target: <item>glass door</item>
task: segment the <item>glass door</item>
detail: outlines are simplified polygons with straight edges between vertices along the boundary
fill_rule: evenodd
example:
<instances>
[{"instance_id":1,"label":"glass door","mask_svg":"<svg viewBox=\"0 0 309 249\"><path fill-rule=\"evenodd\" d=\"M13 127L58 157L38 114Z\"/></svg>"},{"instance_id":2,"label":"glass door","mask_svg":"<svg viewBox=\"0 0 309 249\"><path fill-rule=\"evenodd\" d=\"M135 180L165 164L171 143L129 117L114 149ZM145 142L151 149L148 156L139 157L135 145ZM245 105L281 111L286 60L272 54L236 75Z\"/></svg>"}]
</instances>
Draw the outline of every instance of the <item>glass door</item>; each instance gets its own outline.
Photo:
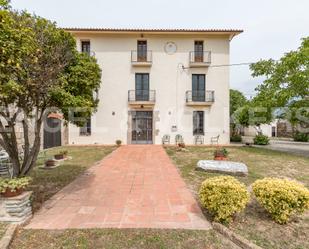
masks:
<instances>
[{"instance_id":1,"label":"glass door","mask_svg":"<svg viewBox=\"0 0 309 249\"><path fill-rule=\"evenodd\" d=\"M205 100L205 75L203 74L193 74L192 77L192 101L200 102L204 102Z\"/></svg>"},{"instance_id":2,"label":"glass door","mask_svg":"<svg viewBox=\"0 0 309 249\"><path fill-rule=\"evenodd\" d=\"M153 126L152 121L153 123L152 116L153 116L152 111L137 111L132 113L132 144L151 144L153 143L152 138Z\"/></svg>"},{"instance_id":3,"label":"glass door","mask_svg":"<svg viewBox=\"0 0 309 249\"><path fill-rule=\"evenodd\" d=\"M149 74L147 73L138 73L136 74L135 85L135 89L136 97L135 95L136 101L149 101Z\"/></svg>"}]
</instances>

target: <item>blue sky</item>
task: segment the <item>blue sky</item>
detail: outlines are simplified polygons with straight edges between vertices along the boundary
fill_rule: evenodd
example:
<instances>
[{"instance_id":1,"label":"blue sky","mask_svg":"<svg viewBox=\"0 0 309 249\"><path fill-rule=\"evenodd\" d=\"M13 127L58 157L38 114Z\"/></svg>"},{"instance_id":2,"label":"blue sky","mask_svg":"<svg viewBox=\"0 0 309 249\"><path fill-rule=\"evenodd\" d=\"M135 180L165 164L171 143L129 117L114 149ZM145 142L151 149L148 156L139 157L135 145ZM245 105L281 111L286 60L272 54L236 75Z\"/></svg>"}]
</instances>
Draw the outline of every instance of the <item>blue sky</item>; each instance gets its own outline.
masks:
<instances>
[{"instance_id":1,"label":"blue sky","mask_svg":"<svg viewBox=\"0 0 309 249\"><path fill-rule=\"evenodd\" d=\"M284 53L297 48L300 44L300 39L309 35L309 0L299 0L295 1L287 0L207 0L132 0L128 1L122 0L51 0L12 0L12 6L17 9L25 9L31 12L57 22L60 27L108 27L157 28L237 28L244 29L244 33L234 38L231 44L231 63L252 62L262 59L273 58L278 60ZM256 86L262 79L252 79L248 66L231 67L231 87L240 90L249 95L253 93Z\"/></svg>"}]
</instances>

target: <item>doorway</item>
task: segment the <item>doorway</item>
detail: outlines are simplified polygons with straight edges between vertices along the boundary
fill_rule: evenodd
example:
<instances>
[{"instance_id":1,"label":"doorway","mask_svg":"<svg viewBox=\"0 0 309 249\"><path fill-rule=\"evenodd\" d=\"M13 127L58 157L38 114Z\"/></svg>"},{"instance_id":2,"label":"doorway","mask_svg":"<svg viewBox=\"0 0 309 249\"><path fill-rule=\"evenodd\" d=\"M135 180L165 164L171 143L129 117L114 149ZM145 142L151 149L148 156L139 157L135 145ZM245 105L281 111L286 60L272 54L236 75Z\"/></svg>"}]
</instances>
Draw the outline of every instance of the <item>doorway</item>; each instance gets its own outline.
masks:
<instances>
[{"instance_id":1,"label":"doorway","mask_svg":"<svg viewBox=\"0 0 309 249\"><path fill-rule=\"evenodd\" d=\"M132 112L132 144L152 144L153 142L153 112L151 111L134 111L136 112Z\"/></svg>"}]
</instances>

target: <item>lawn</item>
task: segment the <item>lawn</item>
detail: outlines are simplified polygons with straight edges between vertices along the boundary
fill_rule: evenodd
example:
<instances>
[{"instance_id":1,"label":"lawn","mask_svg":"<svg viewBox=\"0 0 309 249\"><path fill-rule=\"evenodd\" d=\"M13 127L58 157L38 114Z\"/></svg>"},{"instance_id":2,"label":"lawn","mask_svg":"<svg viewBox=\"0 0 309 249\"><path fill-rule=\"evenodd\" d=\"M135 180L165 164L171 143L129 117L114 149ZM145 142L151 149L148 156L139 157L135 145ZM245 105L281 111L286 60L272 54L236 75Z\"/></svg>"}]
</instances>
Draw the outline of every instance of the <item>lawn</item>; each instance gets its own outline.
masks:
<instances>
[{"instance_id":1,"label":"lawn","mask_svg":"<svg viewBox=\"0 0 309 249\"><path fill-rule=\"evenodd\" d=\"M32 248L49 249L60 248L73 249L86 248L93 249L97 248L112 249L226 249L224 248L234 249L238 248L213 230L209 231L175 230L134 229L82 229L80 230L62 230L58 231L44 230L22 230L18 231L10 248L15 249L27 249Z\"/></svg>"},{"instance_id":2,"label":"lawn","mask_svg":"<svg viewBox=\"0 0 309 249\"><path fill-rule=\"evenodd\" d=\"M232 230L264 248L277 248L294 249L309 248L309 242L308 238L309 230L309 216L308 212L300 218L294 218L288 225L280 225L272 221L265 211L258 204L254 199L248 206L244 212L236 216L234 221L229 226ZM248 177L236 177L248 186L258 179L265 177L285 177L298 180L309 187L309 158L302 157L258 148L240 147L232 147L228 148L230 160L242 162L248 166L249 172ZM217 173L208 173L194 170L199 159L213 159L213 154L214 148L206 147L187 147L187 151L179 151L174 147L166 147L167 152L179 169L183 178L196 196L196 194L203 180L218 175ZM209 217L205 209L205 215Z\"/></svg>"},{"instance_id":3,"label":"lawn","mask_svg":"<svg viewBox=\"0 0 309 249\"><path fill-rule=\"evenodd\" d=\"M59 147L47 150L45 159L41 158L38 161L36 167L32 171L30 175L34 179L31 185L28 189L33 191L33 207L34 211L38 210L42 206L43 202L47 200L65 186L71 182L79 175L96 162L100 160L107 155L113 151L117 147L109 146L69 146L65 147ZM72 158L71 160L67 160L62 163L60 167L48 170L42 169L40 167L44 162L44 160L52 157L56 153L64 150L68 150L68 156Z\"/></svg>"}]
</instances>

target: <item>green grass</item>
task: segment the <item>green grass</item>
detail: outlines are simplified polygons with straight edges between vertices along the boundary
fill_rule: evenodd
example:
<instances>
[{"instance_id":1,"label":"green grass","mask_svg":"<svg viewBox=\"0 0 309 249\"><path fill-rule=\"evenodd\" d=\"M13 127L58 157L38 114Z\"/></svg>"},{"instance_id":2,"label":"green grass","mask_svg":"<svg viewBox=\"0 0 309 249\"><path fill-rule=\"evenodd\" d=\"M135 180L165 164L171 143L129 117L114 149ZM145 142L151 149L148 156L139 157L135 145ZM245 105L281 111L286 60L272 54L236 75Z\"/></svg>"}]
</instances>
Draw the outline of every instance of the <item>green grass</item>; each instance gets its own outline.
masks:
<instances>
[{"instance_id":1,"label":"green grass","mask_svg":"<svg viewBox=\"0 0 309 249\"><path fill-rule=\"evenodd\" d=\"M80 230L64 230L60 231L40 230L21 230L17 232L14 240L10 248L15 249L26 249L35 248L46 249L63 248L67 249L71 248L78 249L93 249L97 248L112 249L221 249L230 248L228 249L238 248L223 237L213 231L172 230L140 229L82 229Z\"/></svg>"},{"instance_id":2,"label":"green grass","mask_svg":"<svg viewBox=\"0 0 309 249\"><path fill-rule=\"evenodd\" d=\"M272 221L264 209L263 210L254 199L248 206L244 212L236 216L234 221L230 224L230 228L239 234L259 245L266 248L276 248L294 249L309 248L309 242L308 238L309 230L309 216L308 212L301 217L293 218L289 224L285 225L280 225ZM238 147L228 148L229 154L229 160L241 162L245 163L248 167L249 173L248 177L236 177L248 186L258 179L265 177L285 177L298 180L308 187L309 185L309 158L302 157L289 154L260 148ZM207 178L215 176L220 174L214 173L209 173L195 170L198 160L205 159L213 159L213 154L214 148L206 147L187 147L185 151L180 151L173 147L166 147L167 152L179 169L184 179L197 198L197 192L202 182ZM206 210L204 210L206 215L210 217Z\"/></svg>"},{"instance_id":3,"label":"green grass","mask_svg":"<svg viewBox=\"0 0 309 249\"><path fill-rule=\"evenodd\" d=\"M30 175L33 179L32 185L28 189L33 191L33 205L34 211L38 210L42 206L43 202L47 200L65 186L71 182L88 168L101 159L113 151L117 147L109 146L88 146L90 147L82 146L69 146L65 147L59 147L47 150L45 159L39 159L36 166L32 171ZM52 169L48 170L42 169L39 166L43 165L44 160L50 158L57 153L64 150L68 150L68 156L73 158L71 160L67 160L62 163L59 167Z\"/></svg>"}]
</instances>

